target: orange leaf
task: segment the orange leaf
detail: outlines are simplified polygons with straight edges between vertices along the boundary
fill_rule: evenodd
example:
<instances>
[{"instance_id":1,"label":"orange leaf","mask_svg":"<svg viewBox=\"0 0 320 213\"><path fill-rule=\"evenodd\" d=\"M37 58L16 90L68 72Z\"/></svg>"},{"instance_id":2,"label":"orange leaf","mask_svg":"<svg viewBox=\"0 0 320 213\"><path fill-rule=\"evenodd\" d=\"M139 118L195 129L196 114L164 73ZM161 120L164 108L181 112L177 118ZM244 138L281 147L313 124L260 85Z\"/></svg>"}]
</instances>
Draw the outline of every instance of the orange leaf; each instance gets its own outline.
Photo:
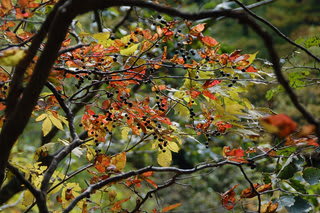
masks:
<instances>
[{"instance_id":1,"label":"orange leaf","mask_svg":"<svg viewBox=\"0 0 320 213\"><path fill-rule=\"evenodd\" d=\"M221 195L221 200L223 207L229 210L233 209L235 205L236 201L236 197L235 199L236 193L234 191L235 188L239 186L239 184L238 184L234 186L230 189Z\"/></svg>"},{"instance_id":2,"label":"orange leaf","mask_svg":"<svg viewBox=\"0 0 320 213\"><path fill-rule=\"evenodd\" d=\"M205 29L205 25L207 24L203 23L201 24L199 24L191 28L190 33L191 34L196 36L200 33Z\"/></svg>"},{"instance_id":3,"label":"orange leaf","mask_svg":"<svg viewBox=\"0 0 320 213\"><path fill-rule=\"evenodd\" d=\"M211 93L207 90L205 90L201 93L203 93L203 95L213 100L214 100L218 99Z\"/></svg>"},{"instance_id":4,"label":"orange leaf","mask_svg":"<svg viewBox=\"0 0 320 213\"><path fill-rule=\"evenodd\" d=\"M301 130L298 132L297 137L303 137L308 136L315 133L316 128L315 125L314 125L308 124L310 125L306 125L302 126Z\"/></svg>"},{"instance_id":5,"label":"orange leaf","mask_svg":"<svg viewBox=\"0 0 320 213\"><path fill-rule=\"evenodd\" d=\"M198 97L201 93L200 91L192 90L190 93L191 97L194 99Z\"/></svg>"},{"instance_id":6,"label":"orange leaf","mask_svg":"<svg viewBox=\"0 0 320 213\"><path fill-rule=\"evenodd\" d=\"M255 189L255 191L251 189L253 188L251 187L249 187L243 190L241 193L240 197L243 198L252 198L258 195L257 194L256 192L259 192L260 193L268 190L272 188L272 184L271 183L267 184L265 184L261 185L256 183L254 184L253 185Z\"/></svg>"},{"instance_id":7,"label":"orange leaf","mask_svg":"<svg viewBox=\"0 0 320 213\"><path fill-rule=\"evenodd\" d=\"M262 205L261 210L262 213L276 213L276 211L278 207L279 204L277 203L273 203L270 201L269 203Z\"/></svg>"},{"instance_id":8,"label":"orange leaf","mask_svg":"<svg viewBox=\"0 0 320 213\"><path fill-rule=\"evenodd\" d=\"M249 66L246 70L246 72L257 72L258 70L252 66Z\"/></svg>"},{"instance_id":9,"label":"orange leaf","mask_svg":"<svg viewBox=\"0 0 320 213\"><path fill-rule=\"evenodd\" d=\"M178 203L171 205L163 208L161 212L164 213L162 212L167 212L178 207L182 205L181 203Z\"/></svg>"},{"instance_id":10,"label":"orange leaf","mask_svg":"<svg viewBox=\"0 0 320 213\"><path fill-rule=\"evenodd\" d=\"M151 184L154 188L158 188L158 186L155 182L148 178L144 178L145 181Z\"/></svg>"},{"instance_id":11,"label":"orange leaf","mask_svg":"<svg viewBox=\"0 0 320 213\"><path fill-rule=\"evenodd\" d=\"M106 110L107 109L111 106L111 104L110 100L106 100L104 101L103 101L102 105L102 109Z\"/></svg>"},{"instance_id":12,"label":"orange leaf","mask_svg":"<svg viewBox=\"0 0 320 213\"><path fill-rule=\"evenodd\" d=\"M217 45L218 44L219 44L215 39L209 36L203 36L205 37L201 37L201 41L206 45L212 47Z\"/></svg>"},{"instance_id":13,"label":"orange leaf","mask_svg":"<svg viewBox=\"0 0 320 213\"><path fill-rule=\"evenodd\" d=\"M259 192L263 192L268 190L272 188L272 184L270 182L269 184L265 184L261 185L255 189Z\"/></svg>"},{"instance_id":14,"label":"orange leaf","mask_svg":"<svg viewBox=\"0 0 320 213\"><path fill-rule=\"evenodd\" d=\"M4 11L4 13L6 13L12 9L13 7L11 0L1 0L1 9L5 10Z\"/></svg>"},{"instance_id":15,"label":"orange leaf","mask_svg":"<svg viewBox=\"0 0 320 213\"><path fill-rule=\"evenodd\" d=\"M167 88L167 86L165 85L156 85L152 87L152 91L157 91L166 90Z\"/></svg>"},{"instance_id":16,"label":"orange leaf","mask_svg":"<svg viewBox=\"0 0 320 213\"><path fill-rule=\"evenodd\" d=\"M152 176L154 172L152 171L148 171L150 172L146 172L142 174L142 176L147 177L148 177Z\"/></svg>"},{"instance_id":17,"label":"orange leaf","mask_svg":"<svg viewBox=\"0 0 320 213\"><path fill-rule=\"evenodd\" d=\"M116 211L121 209L121 206L122 204L130 199L130 197L116 202L115 202L112 208L111 209L112 211Z\"/></svg>"},{"instance_id":18,"label":"orange leaf","mask_svg":"<svg viewBox=\"0 0 320 213\"><path fill-rule=\"evenodd\" d=\"M229 146L225 146L224 148L223 146L223 155L226 157L230 156L237 157L241 157L245 156L245 154L244 150L240 148L241 149L233 149L231 150Z\"/></svg>"},{"instance_id":19,"label":"orange leaf","mask_svg":"<svg viewBox=\"0 0 320 213\"><path fill-rule=\"evenodd\" d=\"M277 114L279 115L274 115L263 118L259 121L261 121L261 125L264 126L265 129L270 130L271 133L275 133L279 136L281 137L285 137L289 135L295 131L297 127L297 125L291 118L284 114Z\"/></svg>"},{"instance_id":20,"label":"orange leaf","mask_svg":"<svg viewBox=\"0 0 320 213\"><path fill-rule=\"evenodd\" d=\"M124 152L120 153L111 158L111 162L110 163L115 166L117 167L115 168L119 171L120 171L125 167L126 163L126 154L127 153Z\"/></svg>"}]
</instances>

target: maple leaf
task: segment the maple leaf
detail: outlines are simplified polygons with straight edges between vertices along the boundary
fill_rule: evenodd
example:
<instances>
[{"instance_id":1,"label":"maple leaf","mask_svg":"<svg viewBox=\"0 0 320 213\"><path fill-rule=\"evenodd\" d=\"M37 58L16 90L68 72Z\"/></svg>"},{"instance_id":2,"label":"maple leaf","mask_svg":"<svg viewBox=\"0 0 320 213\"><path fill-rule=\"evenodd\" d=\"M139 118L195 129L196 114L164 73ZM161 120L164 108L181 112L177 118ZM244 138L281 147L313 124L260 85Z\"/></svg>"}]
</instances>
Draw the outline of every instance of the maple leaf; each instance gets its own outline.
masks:
<instances>
[{"instance_id":1,"label":"maple leaf","mask_svg":"<svg viewBox=\"0 0 320 213\"><path fill-rule=\"evenodd\" d=\"M233 209L236 203L236 197L235 199L236 194L233 190L239 186L239 184L237 184L227 191L225 193L221 194L221 200L223 207L227 209L228 210L229 210Z\"/></svg>"},{"instance_id":2,"label":"maple leaf","mask_svg":"<svg viewBox=\"0 0 320 213\"><path fill-rule=\"evenodd\" d=\"M280 114L276 115L273 115L260 119L260 122L263 127L268 131L272 133L274 133L281 137L285 137L289 135L295 131L297 127L297 124L291 118L284 114Z\"/></svg>"}]
</instances>

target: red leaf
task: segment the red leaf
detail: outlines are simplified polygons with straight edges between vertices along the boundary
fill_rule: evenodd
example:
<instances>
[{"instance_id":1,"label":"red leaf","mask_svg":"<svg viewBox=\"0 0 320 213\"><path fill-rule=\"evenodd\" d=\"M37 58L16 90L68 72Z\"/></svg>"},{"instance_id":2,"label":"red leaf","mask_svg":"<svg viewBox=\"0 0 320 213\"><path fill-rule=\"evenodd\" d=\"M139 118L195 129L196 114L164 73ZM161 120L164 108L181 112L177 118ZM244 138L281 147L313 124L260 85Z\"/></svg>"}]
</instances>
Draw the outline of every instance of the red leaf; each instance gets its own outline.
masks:
<instances>
[{"instance_id":1,"label":"red leaf","mask_svg":"<svg viewBox=\"0 0 320 213\"><path fill-rule=\"evenodd\" d=\"M203 84L202 88L203 87L205 89L210 88L216 85L221 83L221 81L217 80L212 80L214 81L208 80Z\"/></svg>"},{"instance_id":2,"label":"red leaf","mask_svg":"<svg viewBox=\"0 0 320 213\"><path fill-rule=\"evenodd\" d=\"M193 99L197 98L201 93L200 91L193 90L189 92L191 93L190 94Z\"/></svg>"},{"instance_id":3,"label":"red leaf","mask_svg":"<svg viewBox=\"0 0 320 213\"><path fill-rule=\"evenodd\" d=\"M161 213L167 212L182 205L181 203L177 203L169 206L164 207L161 212L163 212Z\"/></svg>"},{"instance_id":4,"label":"red leaf","mask_svg":"<svg viewBox=\"0 0 320 213\"><path fill-rule=\"evenodd\" d=\"M292 120L291 118L284 114L277 114L279 115L274 115L266 117L261 119L261 123L267 130L271 130L272 133L276 133L277 135L281 137L285 137L289 135L294 132L297 128L297 123Z\"/></svg>"},{"instance_id":5,"label":"red leaf","mask_svg":"<svg viewBox=\"0 0 320 213\"><path fill-rule=\"evenodd\" d=\"M227 130L225 129L232 128L232 125L228 123L222 122L224 121L220 121L216 123L215 122L215 126L216 126L218 131L222 133L223 133Z\"/></svg>"},{"instance_id":6,"label":"red leaf","mask_svg":"<svg viewBox=\"0 0 320 213\"><path fill-rule=\"evenodd\" d=\"M212 47L217 45L218 44L219 44L215 39L209 36L203 36L205 37L201 37L201 41L206 45Z\"/></svg>"},{"instance_id":7,"label":"red leaf","mask_svg":"<svg viewBox=\"0 0 320 213\"><path fill-rule=\"evenodd\" d=\"M203 93L203 95L213 100L214 100L218 99L211 93L207 90L205 90L201 93Z\"/></svg>"},{"instance_id":8,"label":"red leaf","mask_svg":"<svg viewBox=\"0 0 320 213\"><path fill-rule=\"evenodd\" d=\"M229 146L225 146L224 148L223 146L223 155L226 157L230 156L235 157L243 157L245 156L245 152L244 150L240 148L241 149L233 149L231 150Z\"/></svg>"},{"instance_id":9,"label":"red leaf","mask_svg":"<svg viewBox=\"0 0 320 213\"><path fill-rule=\"evenodd\" d=\"M257 72L258 70L252 66L249 66L246 70L246 72Z\"/></svg>"},{"instance_id":10,"label":"red leaf","mask_svg":"<svg viewBox=\"0 0 320 213\"><path fill-rule=\"evenodd\" d=\"M221 195L221 200L223 207L229 210L233 209L235 205L236 201L236 197L235 199L236 193L234 191L235 188L238 187L239 184L238 184L234 186L230 189Z\"/></svg>"},{"instance_id":11,"label":"red leaf","mask_svg":"<svg viewBox=\"0 0 320 213\"><path fill-rule=\"evenodd\" d=\"M151 184L154 188L158 188L158 186L155 182L148 178L144 178L144 180Z\"/></svg>"}]
</instances>

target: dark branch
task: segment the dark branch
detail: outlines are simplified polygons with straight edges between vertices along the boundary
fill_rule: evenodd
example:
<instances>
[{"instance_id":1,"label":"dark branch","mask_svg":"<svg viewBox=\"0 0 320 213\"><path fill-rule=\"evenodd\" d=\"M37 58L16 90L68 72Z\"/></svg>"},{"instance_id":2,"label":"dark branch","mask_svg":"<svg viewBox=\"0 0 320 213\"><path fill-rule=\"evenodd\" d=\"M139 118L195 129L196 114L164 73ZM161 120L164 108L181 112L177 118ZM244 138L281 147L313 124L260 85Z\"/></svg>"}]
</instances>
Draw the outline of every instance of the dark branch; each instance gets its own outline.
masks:
<instances>
[{"instance_id":1,"label":"dark branch","mask_svg":"<svg viewBox=\"0 0 320 213\"><path fill-rule=\"evenodd\" d=\"M316 56L307 49L304 47L298 44L293 41L272 24L268 21L259 16L254 13L243 4L237 0L232 0L234 1L241 7L249 14L256 19L260 21L266 25L281 37L287 41L289 43L304 51L307 54L313 58L317 61L320 62L320 58Z\"/></svg>"}]
</instances>

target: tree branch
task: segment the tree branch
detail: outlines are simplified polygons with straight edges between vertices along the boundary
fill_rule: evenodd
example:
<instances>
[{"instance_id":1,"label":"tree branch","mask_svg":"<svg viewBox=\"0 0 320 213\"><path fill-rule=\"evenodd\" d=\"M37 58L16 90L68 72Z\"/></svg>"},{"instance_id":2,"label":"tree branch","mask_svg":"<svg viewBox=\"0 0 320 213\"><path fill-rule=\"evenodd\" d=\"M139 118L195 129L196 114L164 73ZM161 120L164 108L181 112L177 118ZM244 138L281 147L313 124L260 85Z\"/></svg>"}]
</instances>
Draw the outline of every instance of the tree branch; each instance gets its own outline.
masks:
<instances>
[{"instance_id":1,"label":"tree branch","mask_svg":"<svg viewBox=\"0 0 320 213\"><path fill-rule=\"evenodd\" d=\"M99 189L103 187L108 184L120 181L128 178L133 176L140 175L144 173L149 171L160 172L172 172L178 174L176 175L189 174L196 172L209 168L220 167L229 164L238 166L242 164L240 163L229 161L221 161L221 162L214 164L204 164L197 167L195 167L191 169L181 169L173 167L152 167L154 166L145 167L135 171L131 171L111 177L95 184L90 185L88 188L72 201L69 205L63 212L63 213L67 213L71 211L79 201L88 196L94 191Z\"/></svg>"},{"instance_id":2,"label":"tree branch","mask_svg":"<svg viewBox=\"0 0 320 213\"><path fill-rule=\"evenodd\" d=\"M239 1L237 0L232 0L234 1L241 7L249 14L254 18L260 21L266 25L281 37L289 43L304 51L307 54L313 58L317 61L320 62L320 58L316 56L307 49L304 47L298 44L293 41L272 24L268 21L252 12L251 10Z\"/></svg>"},{"instance_id":3,"label":"tree branch","mask_svg":"<svg viewBox=\"0 0 320 213\"><path fill-rule=\"evenodd\" d=\"M8 163L7 167L26 187L33 195L35 197L37 205L38 205L39 211L40 212L44 213L48 213L49 212L46 204L46 199L43 193L35 188L29 181L25 179L23 175L19 172L19 170L9 163Z\"/></svg>"}]
</instances>

